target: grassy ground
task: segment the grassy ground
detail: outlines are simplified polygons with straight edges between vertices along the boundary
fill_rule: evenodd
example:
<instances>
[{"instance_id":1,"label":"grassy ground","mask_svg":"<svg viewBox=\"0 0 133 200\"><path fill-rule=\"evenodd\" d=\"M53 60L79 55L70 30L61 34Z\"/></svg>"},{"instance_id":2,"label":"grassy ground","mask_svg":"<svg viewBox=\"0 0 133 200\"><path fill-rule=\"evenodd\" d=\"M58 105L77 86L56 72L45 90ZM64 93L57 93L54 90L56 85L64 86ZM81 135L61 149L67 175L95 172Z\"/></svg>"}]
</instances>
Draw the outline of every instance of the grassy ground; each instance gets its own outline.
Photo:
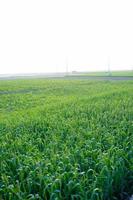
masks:
<instances>
[{"instance_id":1,"label":"grassy ground","mask_svg":"<svg viewBox=\"0 0 133 200\"><path fill-rule=\"evenodd\" d=\"M76 200L80 199L87 200L112 200L121 199L125 200L128 196L133 193L133 115L133 81L121 81L117 82L113 81L65 80L43 80L22 80L0 81L0 175L0 199L21 200L31 199Z\"/></svg>"}]
</instances>

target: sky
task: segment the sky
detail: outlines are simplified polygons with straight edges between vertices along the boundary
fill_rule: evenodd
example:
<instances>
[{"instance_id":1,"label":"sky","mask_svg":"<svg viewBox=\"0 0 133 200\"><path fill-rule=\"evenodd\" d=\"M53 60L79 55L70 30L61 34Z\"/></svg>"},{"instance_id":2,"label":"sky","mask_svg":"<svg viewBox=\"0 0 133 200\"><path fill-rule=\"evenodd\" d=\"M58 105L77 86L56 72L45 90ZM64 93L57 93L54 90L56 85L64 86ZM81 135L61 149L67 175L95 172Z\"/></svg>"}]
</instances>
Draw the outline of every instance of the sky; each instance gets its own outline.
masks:
<instances>
[{"instance_id":1,"label":"sky","mask_svg":"<svg viewBox=\"0 0 133 200\"><path fill-rule=\"evenodd\" d=\"M0 74L11 73L29 73L52 72L61 72L66 71L66 67L68 64L68 71L91 71L108 70L109 63L111 70L124 70L133 69L133 8L133 0L0 0Z\"/></svg>"}]
</instances>

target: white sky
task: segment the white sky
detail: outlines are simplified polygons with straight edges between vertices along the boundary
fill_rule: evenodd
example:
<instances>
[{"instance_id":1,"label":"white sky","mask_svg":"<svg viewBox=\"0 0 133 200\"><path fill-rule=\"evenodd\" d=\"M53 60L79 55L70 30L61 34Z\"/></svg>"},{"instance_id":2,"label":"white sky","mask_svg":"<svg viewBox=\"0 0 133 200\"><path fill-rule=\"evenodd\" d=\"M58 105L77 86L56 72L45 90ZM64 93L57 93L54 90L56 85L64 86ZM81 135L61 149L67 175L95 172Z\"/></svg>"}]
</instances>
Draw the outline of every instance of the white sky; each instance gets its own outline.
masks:
<instances>
[{"instance_id":1,"label":"white sky","mask_svg":"<svg viewBox=\"0 0 133 200\"><path fill-rule=\"evenodd\" d=\"M79 71L90 70L107 70L108 59L110 56L111 69L132 69L133 63L133 0L0 0L0 73L15 73L44 72L65 71L66 65L66 59L68 58L69 71L75 70Z\"/></svg>"}]
</instances>

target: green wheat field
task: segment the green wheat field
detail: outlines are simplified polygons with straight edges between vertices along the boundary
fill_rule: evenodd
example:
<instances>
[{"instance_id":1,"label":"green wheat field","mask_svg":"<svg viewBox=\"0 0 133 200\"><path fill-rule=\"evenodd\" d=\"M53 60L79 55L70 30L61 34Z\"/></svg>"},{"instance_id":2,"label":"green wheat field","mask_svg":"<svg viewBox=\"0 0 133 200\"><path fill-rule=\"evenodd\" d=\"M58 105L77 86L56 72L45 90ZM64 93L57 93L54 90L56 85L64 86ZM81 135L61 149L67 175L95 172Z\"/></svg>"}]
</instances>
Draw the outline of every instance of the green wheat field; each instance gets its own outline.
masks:
<instances>
[{"instance_id":1,"label":"green wheat field","mask_svg":"<svg viewBox=\"0 0 133 200\"><path fill-rule=\"evenodd\" d=\"M1 80L0 83L0 200L124 200L129 198L133 193L133 81L116 81L64 80L31 79L27 80Z\"/></svg>"}]
</instances>

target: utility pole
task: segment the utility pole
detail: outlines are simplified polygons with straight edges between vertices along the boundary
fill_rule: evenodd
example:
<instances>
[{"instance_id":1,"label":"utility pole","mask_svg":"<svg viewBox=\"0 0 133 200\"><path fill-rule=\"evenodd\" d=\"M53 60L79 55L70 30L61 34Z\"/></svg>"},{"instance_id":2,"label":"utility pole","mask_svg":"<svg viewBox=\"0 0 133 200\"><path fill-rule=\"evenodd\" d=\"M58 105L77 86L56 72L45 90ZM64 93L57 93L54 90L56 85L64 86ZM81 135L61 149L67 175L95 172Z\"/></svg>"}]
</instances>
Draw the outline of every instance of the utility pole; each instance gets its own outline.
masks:
<instances>
[{"instance_id":1,"label":"utility pole","mask_svg":"<svg viewBox=\"0 0 133 200\"><path fill-rule=\"evenodd\" d=\"M56 74L58 74L58 65L56 63Z\"/></svg>"},{"instance_id":2,"label":"utility pole","mask_svg":"<svg viewBox=\"0 0 133 200\"><path fill-rule=\"evenodd\" d=\"M66 74L67 76L69 71L68 68L68 57L66 57Z\"/></svg>"},{"instance_id":3,"label":"utility pole","mask_svg":"<svg viewBox=\"0 0 133 200\"><path fill-rule=\"evenodd\" d=\"M110 57L108 55L108 76L111 76L111 72L110 63Z\"/></svg>"}]
</instances>

